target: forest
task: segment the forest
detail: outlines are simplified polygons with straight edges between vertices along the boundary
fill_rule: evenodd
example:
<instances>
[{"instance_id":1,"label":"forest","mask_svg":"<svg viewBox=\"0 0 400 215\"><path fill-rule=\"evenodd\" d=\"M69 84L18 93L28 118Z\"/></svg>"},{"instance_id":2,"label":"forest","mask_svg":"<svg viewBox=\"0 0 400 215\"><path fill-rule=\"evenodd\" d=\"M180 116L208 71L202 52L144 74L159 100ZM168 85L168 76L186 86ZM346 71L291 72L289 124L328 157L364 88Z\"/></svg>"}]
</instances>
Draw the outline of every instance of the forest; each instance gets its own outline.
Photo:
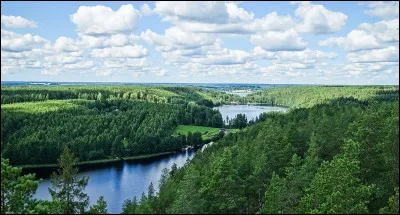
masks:
<instances>
[{"instance_id":1,"label":"forest","mask_svg":"<svg viewBox=\"0 0 400 215\"><path fill-rule=\"evenodd\" d=\"M298 86L265 89L241 98L243 103L264 103L291 107L288 113L275 112L262 114L253 121L248 122L245 115L238 115L227 127L242 129L229 133L189 161L181 168L164 169L159 185L160 190L155 192L152 183L139 200L135 197L125 200L122 214L175 213L242 213L246 214L295 213L367 213L398 214L399 180L399 100L398 87L364 86ZM2 171L7 177L2 180L2 194L2 212L31 213L106 213L106 202L101 198L89 208L88 199L82 191L88 179L75 179L77 198L68 202L62 197L66 195L58 190L66 180L74 178L77 171L65 163L76 164L78 160L100 159L109 156L129 156L137 154L174 150L187 144L188 139L184 136L172 135L179 125L192 125L214 127L224 127L221 114L211 108L207 101L218 103L230 103L232 97L220 92L197 92L206 102L198 103L190 88L179 93L184 99L177 100L167 96L164 103L121 98L101 95L90 99L74 98L67 100L49 100L37 102L2 104L2 158ZM13 164L45 163L58 161L60 170L52 176L52 201L35 200L32 196L39 182L31 174L20 176L21 170ZM198 142L202 134L192 134L190 141ZM37 154L48 153L51 149L54 155L45 159Z\"/></svg>"},{"instance_id":2,"label":"forest","mask_svg":"<svg viewBox=\"0 0 400 215\"><path fill-rule=\"evenodd\" d=\"M128 200L124 206L124 213L281 213L398 213L399 159L399 141L398 130L399 126L398 99L394 103L391 96L385 101L362 101L352 98L344 98L334 99L325 104L319 104L309 108L296 109L286 114L275 113L267 115L265 120L235 134L228 135L201 153L182 168L166 171L160 184L160 190L157 196L152 195L144 196L140 201L136 199Z\"/></svg>"},{"instance_id":3,"label":"forest","mask_svg":"<svg viewBox=\"0 0 400 215\"><path fill-rule=\"evenodd\" d=\"M214 105L219 105L225 102L239 102L240 96L227 94L217 90L195 87L158 86L82 86L78 85L68 86L59 85L53 86L43 86L24 85L20 86L1 86L1 104L7 104L21 102L56 100L76 99L97 100L100 98L105 100L110 99L117 98L146 101L158 103L176 103L183 104L187 102L194 102L200 105L203 105L211 107Z\"/></svg>"},{"instance_id":4,"label":"forest","mask_svg":"<svg viewBox=\"0 0 400 215\"><path fill-rule=\"evenodd\" d=\"M73 100L51 100L43 102L35 102L8 104L2 106L1 123L2 156L9 158L12 164L42 164L55 163L64 146L68 146L72 151L82 161L165 152L179 150L186 145L202 144L186 140L185 136L172 136L176 127L181 124L186 125L196 125L216 127L223 127L222 116L218 111L207 107L189 103L185 104L163 104L119 99L115 98L110 100L98 100L92 101L79 99Z\"/></svg>"}]
</instances>

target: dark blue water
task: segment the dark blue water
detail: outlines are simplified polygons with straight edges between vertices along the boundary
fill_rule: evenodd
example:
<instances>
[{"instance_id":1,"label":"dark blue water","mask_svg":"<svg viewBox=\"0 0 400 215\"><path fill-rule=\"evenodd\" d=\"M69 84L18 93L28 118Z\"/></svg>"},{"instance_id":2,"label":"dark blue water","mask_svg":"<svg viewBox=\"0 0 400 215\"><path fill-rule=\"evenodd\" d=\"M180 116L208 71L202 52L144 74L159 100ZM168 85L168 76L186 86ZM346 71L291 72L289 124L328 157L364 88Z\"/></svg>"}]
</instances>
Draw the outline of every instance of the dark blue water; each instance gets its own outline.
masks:
<instances>
[{"instance_id":1,"label":"dark blue water","mask_svg":"<svg viewBox=\"0 0 400 215\"><path fill-rule=\"evenodd\" d=\"M90 199L90 204L95 204L98 198L102 195L107 202L107 208L109 213L121 213L124 200L132 199L135 195L139 201L143 191L147 195L148 186L152 182L157 193L159 189L158 183L161 176L161 172L165 168L171 169L171 167L175 162L179 168L184 165L187 159L192 159L195 154L194 150L188 151L167 156L160 159L155 159L148 161L126 161L119 163L108 164L103 166L94 168L89 170L84 170L78 173L80 175L89 176L89 181L85 191L88 195ZM48 175L39 186L35 195L36 198L41 199L51 200L51 196L47 189L51 186Z\"/></svg>"}]
</instances>

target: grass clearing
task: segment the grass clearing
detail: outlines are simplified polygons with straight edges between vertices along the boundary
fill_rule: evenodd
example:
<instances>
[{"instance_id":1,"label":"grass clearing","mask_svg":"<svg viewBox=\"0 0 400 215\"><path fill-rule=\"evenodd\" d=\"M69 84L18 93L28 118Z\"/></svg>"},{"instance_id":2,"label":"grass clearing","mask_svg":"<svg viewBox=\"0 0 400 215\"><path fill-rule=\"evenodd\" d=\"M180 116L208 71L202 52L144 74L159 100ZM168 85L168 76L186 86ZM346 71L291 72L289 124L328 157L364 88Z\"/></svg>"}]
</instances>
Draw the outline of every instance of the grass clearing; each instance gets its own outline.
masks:
<instances>
[{"instance_id":1,"label":"grass clearing","mask_svg":"<svg viewBox=\"0 0 400 215\"><path fill-rule=\"evenodd\" d=\"M175 136L183 135L187 136L189 132L194 133L194 132L198 132L202 133L202 136L203 140L210 139L219 133L220 129L218 128L202 126L183 125L179 125L176 129L174 133ZM227 129L227 133L231 133L230 132L234 133L240 130L241 129Z\"/></svg>"}]
</instances>

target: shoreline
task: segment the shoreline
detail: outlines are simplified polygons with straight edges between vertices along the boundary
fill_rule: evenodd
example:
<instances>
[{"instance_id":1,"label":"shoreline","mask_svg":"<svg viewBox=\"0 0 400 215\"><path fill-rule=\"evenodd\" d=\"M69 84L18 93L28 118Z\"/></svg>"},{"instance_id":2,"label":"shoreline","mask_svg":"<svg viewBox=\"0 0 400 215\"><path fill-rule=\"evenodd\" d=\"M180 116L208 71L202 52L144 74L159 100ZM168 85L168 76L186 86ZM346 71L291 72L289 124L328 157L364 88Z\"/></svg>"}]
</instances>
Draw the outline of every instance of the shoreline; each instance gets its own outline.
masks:
<instances>
[{"instance_id":1,"label":"shoreline","mask_svg":"<svg viewBox=\"0 0 400 215\"><path fill-rule=\"evenodd\" d=\"M177 153L174 151L170 152L164 152L152 154L139 155L122 158L117 158L105 159L89 161L80 162L75 166L79 167L83 166L101 164L105 164L119 162L124 161L141 160L158 157L166 155ZM59 164L30 164L26 165L17 165L14 167L18 167L25 171L29 170L42 169L53 168L57 168Z\"/></svg>"},{"instance_id":2,"label":"shoreline","mask_svg":"<svg viewBox=\"0 0 400 215\"><path fill-rule=\"evenodd\" d=\"M220 107L224 105L247 105L262 106L279 107L290 109L292 107L288 106L278 105L274 105L266 103L238 103L232 102L228 102L217 106L212 106L215 107Z\"/></svg>"}]
</instances>

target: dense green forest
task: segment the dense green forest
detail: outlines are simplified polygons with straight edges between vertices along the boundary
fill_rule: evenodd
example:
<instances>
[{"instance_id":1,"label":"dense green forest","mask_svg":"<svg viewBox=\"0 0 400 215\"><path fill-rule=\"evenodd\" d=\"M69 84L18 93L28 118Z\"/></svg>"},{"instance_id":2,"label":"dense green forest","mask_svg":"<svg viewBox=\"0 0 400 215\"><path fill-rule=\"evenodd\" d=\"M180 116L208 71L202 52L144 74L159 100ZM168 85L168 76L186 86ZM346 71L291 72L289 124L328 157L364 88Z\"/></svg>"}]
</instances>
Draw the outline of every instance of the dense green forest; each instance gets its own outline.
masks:
<instances>
[{"instance_id":1,"label":"dense green forest","mask_svg":"<svg viewBox=\"0 0 400 215\"><path fill-rule=\"evenodd\" d=\"M217 90L194 87L155 86L81 86L77 85L69 86L41 86L24 85L20 86L1 86L1 104L5 104L23 102L53 100L80 99L91 100L120 98L124 99L148 101L157 103L176 103L183 104L189 101L194 102L200 105L204 105L210 107L228 102L239 102L240 98L238 95L230 95Z\"/></svg>"},{"instance_id":2,"label":"dense green forest","mask_svg":"<svg viewBox=\"0 0 400 215\"><path fill-rule=\"evenodd\" d=\"M394 100L398 99L398 86L298 86L294 87L277 87L255 92L246 96L246 103L259 103L276 105L287 106L292 108L311 107L317 104L326 103L332 99L341 98L355 98L361 100L373 100L377 101L384 100Z\"/></svg>"},{"instance_id":3,"label":"dense green forest","mask_svg":"<svg viewBox=\"0 0 400 215\"><path fill-rule=\"evenodd\" d=\"M185 136L172 136L176 127L181 124L188 125L198 125L216 127L223 127L222 116L218 111L207 107L189 103L185 104L163 104L119 99L115 98L107 100L54 100L39 102L18 103L2 105L1 114L1 142L2 156L9 158L12 164L41 164L54 163L66 144L78 157L82 161L110 158L112 157L131 156L179 150L186 145L202 144L186 140Z\"/></svg>"},{"instance_id":4,"label":"dense green forest","mask_svg":"<svg viewBox=\"0 0 400 215\"><path fill-rule=\"evenodd\" d=\"M119 156L129 156L175 150L201 141L201 133L191 134L191 137L173 135L179 125L194 125L218 128L224 126L221 114L209 107L226 103L262 103L289 106L291 111L284 113L264 113L248 123L245 115L240 114L229 122L228 128L242 128L237 132L229 133L202 152L198 151L195 157L181 168L164 169L159 185L160 189L156 194L151 183L147 195L142 195L141 199L133 198L125 201L122 214L139 213L309 213L399 213L398 197L399 177L399 100L398 87L364 86L307 86L270 88L239 98L220 92L195 88L182 89L178 87L156 88L157 100L142 97L142 92L151 92L139 86L140 92L131 89L124 91L114 87L93 89L93 94L87 91L90 87L84 86L77 89L69 99L64 95L46 98L45 91L31 92L16 88L1 88L9 94L5 102L2 95L2 118L1 143L2 157L10 159L2 161L2 212L27 213L106 213L106 203L102 197L88 209L88 197L82 191L87 184L87 178L76 178L77 169L72 168L78 161L93 160ZM55 163L58 158L61 170L52 176L52 201L35 200L32 196L39 182L34 180L34 175L19 176L22 170L11 166L17 164ZM77 196L74 201L65 201L65 183L73 186L74 191L69 194ZM60 92L69 93L68 87L60 87ZM24 99L14 101L12 95ZM38 94L43 96L40 101L36 100ZM79 97L86 93L92 97ZM122 95L128 91L129 98Z\"/></svg>"},{"instance_id":5,"label":"dense green forest","mask_svg":"<svg viewBox=\"0 0 400 215\"><path fill-rule=\"evenodd\" d=\"M235 134L228 135L201 153L182 168L166 171L160 184L160 190L158 196L145 196L140 201L130 200L124 206L124 213L276 213L398 213L398 206L393 208L393 200L399 196L395 192L399 185L399 140L398 131L399 125L398 102L367 102L349 98L339 98L324 104L320 104L307 109L297 109L286 114L275 113L267 115L267 119Z\"/></svg>"}]
</instances>

